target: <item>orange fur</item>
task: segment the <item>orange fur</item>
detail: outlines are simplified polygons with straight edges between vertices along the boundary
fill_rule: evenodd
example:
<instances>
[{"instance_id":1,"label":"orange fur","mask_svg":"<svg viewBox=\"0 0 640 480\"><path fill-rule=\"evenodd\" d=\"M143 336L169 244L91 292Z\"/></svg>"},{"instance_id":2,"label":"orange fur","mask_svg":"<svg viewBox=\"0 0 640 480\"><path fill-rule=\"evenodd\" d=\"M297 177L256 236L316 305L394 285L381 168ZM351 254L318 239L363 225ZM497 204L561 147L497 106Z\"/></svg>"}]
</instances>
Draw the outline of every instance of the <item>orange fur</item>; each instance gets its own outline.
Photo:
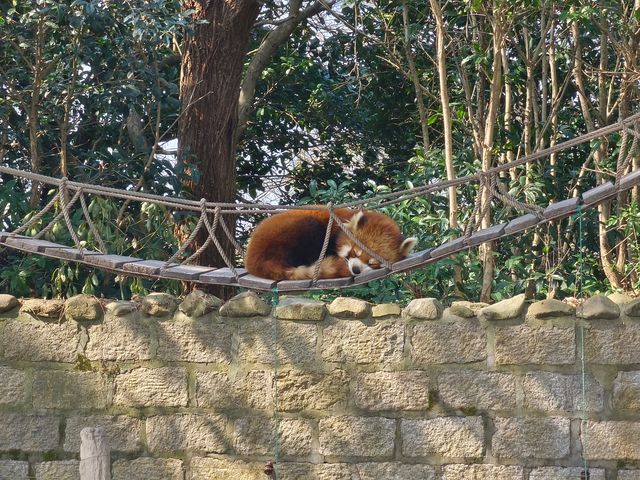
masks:
<instances>
[{"instance_id":1,"label":"orange fur","mask_svg":"<svg viewBox=\"0 0 640 480\"><path fill-rule=\"evenodd\" d=\"M250 239L245 258L245 266L250 273L257 276L276 280L313 278L329 219L328 210L289 210L264 220L257 226ZM357 210L345 209L338 209L334 212L363 243L388 261L394 262L406 256L415 243L414 239L405 240L398 226L391 218L377 212L367 211L361 213ZM366 268L380 268L379 264L352 246L348 237L334 223L330 236L330 241L326 256L320 264L320 278L333 278L349 276Z\"/></svg>"}]
</instances>

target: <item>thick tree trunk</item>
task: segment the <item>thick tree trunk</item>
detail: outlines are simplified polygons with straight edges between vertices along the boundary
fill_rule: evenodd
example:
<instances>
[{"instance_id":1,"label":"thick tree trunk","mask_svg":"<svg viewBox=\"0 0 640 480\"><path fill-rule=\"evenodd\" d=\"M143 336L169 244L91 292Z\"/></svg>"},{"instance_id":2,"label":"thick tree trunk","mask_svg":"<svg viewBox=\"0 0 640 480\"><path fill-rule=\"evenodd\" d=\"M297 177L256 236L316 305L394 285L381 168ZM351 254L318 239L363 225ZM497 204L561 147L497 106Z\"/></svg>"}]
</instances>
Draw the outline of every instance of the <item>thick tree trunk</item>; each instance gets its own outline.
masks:
<instances>
[{"instance_id":1,"label":"thick tree trunk","mask_svg":"<svg viewBox=\"0 0 640 480\"><path fill-rule=\"evenodd\" d=\"M181 99L183 106L179 127L178 140L179 144L178 157L187 172L193 175L187 184L196 199L204 198L218 202L234 202L236 195L236 128L238 120L238 106L243 67L250 37L250 31L260 10L260 4L255 0L182 0L183 9L195 9L194 19L208 22L195 25L193 33L186 39L182 63L181 82ZM201 265L225 266L221 256L213 246L204 251L199 260ZM233 258L233 247L221 234L220 239L229 257ZM225 218L233 231L234 218ZM230 293L226 291L220 293L224 296Z\"/></svg>"}]
</instances>

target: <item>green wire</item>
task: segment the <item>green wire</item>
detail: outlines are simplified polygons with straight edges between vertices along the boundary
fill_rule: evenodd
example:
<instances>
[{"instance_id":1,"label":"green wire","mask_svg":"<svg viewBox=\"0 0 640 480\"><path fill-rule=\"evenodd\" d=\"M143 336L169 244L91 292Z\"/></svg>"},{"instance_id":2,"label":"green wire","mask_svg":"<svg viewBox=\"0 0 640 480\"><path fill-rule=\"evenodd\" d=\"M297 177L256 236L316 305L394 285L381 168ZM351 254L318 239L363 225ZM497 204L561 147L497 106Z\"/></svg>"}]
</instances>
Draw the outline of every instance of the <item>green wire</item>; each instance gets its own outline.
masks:
<instances>
[{"instance_id":1,"label":"green wire","mask_svg":"<svg viewBox=\"0 0 640 480\"><path fill-rule=\"evenodd\" d=\"M581 321L579 326L580 344L581 368L582 414L581 428L582 446L582 455L584 464L583 468L585 476L588 475L588 466L585 453L587 422L586 376L585 347L584 330L584 326ZM578 205L576 215L578 222L578 271L576 276L575 289L574 295L578 298L582 299L583 295L583 268L584 264L583 247L583 219L581 205ZM582 309L582 303L577 307Z\"/></svg>"},{"instance_id":2,"label":"green wire","mask_svg":"<svg viewBox=\"0 0 640 480\"><path fill-rule=\"evenodd\" d=\"M275 314L275 309L279 303L279 292L276 286L272 288L272 303L273 309L272 313L273 325L273 338L274 360L274 426L275 430L274 453L274 479L277 479L280 449L279 440L278 389L278 321Z\"/></svg>"}]
</instances>

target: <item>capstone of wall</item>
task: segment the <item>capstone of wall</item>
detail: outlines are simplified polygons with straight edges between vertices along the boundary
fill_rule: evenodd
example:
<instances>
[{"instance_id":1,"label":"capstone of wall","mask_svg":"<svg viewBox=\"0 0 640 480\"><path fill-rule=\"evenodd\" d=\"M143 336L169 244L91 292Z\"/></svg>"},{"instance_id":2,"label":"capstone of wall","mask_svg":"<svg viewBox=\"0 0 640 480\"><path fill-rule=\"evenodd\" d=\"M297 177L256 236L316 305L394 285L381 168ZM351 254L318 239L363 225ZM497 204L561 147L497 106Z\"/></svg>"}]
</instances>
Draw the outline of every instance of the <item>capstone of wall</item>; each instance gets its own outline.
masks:
<instances>
[{"instance_id":1,"label":"capstone of wall","mask_svg":"<svg viewBox=\"0 0 640 480\"><path fill-rule=\"evenodd\" d=\"M80 431L85 427L103 426L110 440L113 480L265 480L264 464L277 458L278 480L550 480L557 479L640 480L640 301L625 296L595 297L584 302L528 301L521 295L493 305L457 301L446 307L436 299L416 299L403 308L396 304L372 305L359 299L339 298L330 304L299 297L282 297L275 308L256 294L245 293L225 303L199 291L182 300L158 292L135 302L107 301L81 295L63 302L0 296L0 480L79 480Z\"/></svg>"}]
</instances>

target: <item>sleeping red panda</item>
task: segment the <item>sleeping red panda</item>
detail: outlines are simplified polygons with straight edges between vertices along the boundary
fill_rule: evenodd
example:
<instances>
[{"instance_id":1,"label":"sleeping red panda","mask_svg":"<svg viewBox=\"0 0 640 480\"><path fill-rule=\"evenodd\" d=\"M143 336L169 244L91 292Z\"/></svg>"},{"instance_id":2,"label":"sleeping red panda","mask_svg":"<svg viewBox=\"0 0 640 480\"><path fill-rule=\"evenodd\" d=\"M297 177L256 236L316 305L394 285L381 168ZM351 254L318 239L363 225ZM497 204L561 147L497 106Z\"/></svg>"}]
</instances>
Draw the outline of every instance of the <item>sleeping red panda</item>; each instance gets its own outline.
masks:
<instances>
[{"instance_id":1,"label":"sleeping red panda","mask_svg":"<svg viewBox=\"0 0 640 480\"><path fill-rule=\"evenodd\" d=\"M325 210L289 210L282 213L271 216L260 223L251 236L245 257L245 266L249 273L261 277L275 280L294 279L313 279L316 264L322 248L329 219L329 212ZM414 237L405 239L396 223L386 215L372 211L353 210L344 208L334 210L336 216L346 223L346 227L371 250L391 263L405 258L413 249L417 241ZM336 278L360 274L369 269L381 268L380 263L353 244L334 222L326 255L320 266L320 278Z\"/></svg>"}]
</instances>

